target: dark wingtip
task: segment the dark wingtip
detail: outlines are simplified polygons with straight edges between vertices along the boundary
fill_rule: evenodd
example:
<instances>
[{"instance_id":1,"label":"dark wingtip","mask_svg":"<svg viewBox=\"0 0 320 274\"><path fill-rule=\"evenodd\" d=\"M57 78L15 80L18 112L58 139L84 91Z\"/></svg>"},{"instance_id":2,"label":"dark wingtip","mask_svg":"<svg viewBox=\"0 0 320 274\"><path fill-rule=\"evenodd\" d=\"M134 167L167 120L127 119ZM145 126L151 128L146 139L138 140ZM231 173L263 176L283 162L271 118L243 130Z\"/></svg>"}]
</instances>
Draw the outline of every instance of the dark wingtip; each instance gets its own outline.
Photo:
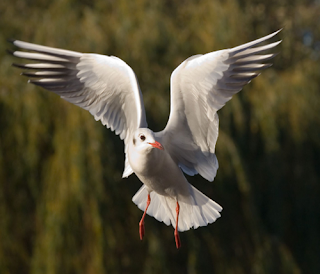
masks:
<instances>
[{"instance_id":1,"label":"dark wingtip","mask_svg":"<svg viewBox=\"0 0 320 274\"><path fill-rule=\"evenodd\" d=\"M6 52L11 55L14 55L14 51L9 49L6 49Z\"/></svg>"},{"instance_id":2,"label":"dark wingtip","mask_svg":"<svg viewBox=\"0 0 320 274\"><path fill-rule=\"evenodd\" d=\"M12 66L19 68L25 69L25 66L22 64L12 63Z\"/></svg>"},{"instance_id":3,"label":"dark wingtip","mask_svg":"<svg viewBox=\"0 0 320 274\"><path fill-rule=\"evenodd\" d=\"M32 75L30 75L30 74L26 72L22 72L21 74L20 72L20 75L28 77L32 77Z\"/></svg>"},{"instance_id":4,"label":"dark wingtip","mask_svg":"<svg viewBox=\"0 0 320 274\"><path fill-rule=\"evenodd\" d=\"M14 42L17 40L15 39L10 38L6 40L8 41L7 42L14 44Z\"/></svg>"},{"instance_id":5,"label":"dark wingtip","mask_svg":"<svg viewBox=\"0 0 320 274\"><path fill-rule=\"evenodd\" d=\"M41 86L41 84L36 80L29 79L28 82L29 83L39 86Z\"/></svg>"}]
</instances>

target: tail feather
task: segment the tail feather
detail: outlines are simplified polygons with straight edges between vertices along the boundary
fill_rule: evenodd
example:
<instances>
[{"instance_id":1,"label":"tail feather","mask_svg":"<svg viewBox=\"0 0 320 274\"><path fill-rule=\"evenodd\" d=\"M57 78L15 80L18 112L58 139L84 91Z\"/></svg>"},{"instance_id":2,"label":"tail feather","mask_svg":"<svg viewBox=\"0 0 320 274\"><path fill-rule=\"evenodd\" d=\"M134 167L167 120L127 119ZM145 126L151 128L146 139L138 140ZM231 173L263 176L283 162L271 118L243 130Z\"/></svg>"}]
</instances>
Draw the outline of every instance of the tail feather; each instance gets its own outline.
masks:
<instances>
[{"instance_id":1,"label":"tail feather","mask_svg":"<svg viewBox=\"0 0 320 274\"><path fill-rule=\"evenodd\" d=\"M190 184L190 197L188 200L184 199L179 201L180 209L178 225L178 230L182 232L193 228L195 229L201 226L205 226L214 221L221 216L219 212L223 209L220 205L213 201ZM151 201L147 214L168 225L172 224L174 228L176 224L176 199L169 197L160 195L153 191L150 193ZM145 210L148 193L148 190L144 184L137 193L133 197L132 201L143 211Z\"/></svg>"}]
</instances>

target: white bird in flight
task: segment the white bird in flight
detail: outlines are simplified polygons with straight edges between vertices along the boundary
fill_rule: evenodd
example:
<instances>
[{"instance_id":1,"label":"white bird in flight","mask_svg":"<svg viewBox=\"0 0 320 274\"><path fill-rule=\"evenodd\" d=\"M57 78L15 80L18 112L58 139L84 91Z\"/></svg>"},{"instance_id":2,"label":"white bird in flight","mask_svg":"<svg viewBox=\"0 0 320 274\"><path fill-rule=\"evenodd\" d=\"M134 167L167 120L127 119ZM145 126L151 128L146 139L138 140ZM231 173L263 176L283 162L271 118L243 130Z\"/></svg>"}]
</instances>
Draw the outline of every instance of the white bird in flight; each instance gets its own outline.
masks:
<instances>
[{"instance_id":1,"label":"white bird in flight","mask_svg":"<svg viewBox=\"0 0 320 274\"><path fill-rule=\"evenodd\" d=\"M145 235L144 220L146 213L167 225L172 224L177 248L181 245L178 231L184 231L213 223L219 217L222 207L189 184L183 172L192 176L198 173L209 181L213 181L217 173L218 163L215 153L215 147L218 136L218 111L238 92L264 69L272 66L267 62L277 54L259 54L276 46L282 41L256 46L275 36L280 30L267 36L233 48L190 57L180 64L171 74L171 103L169 120L164 130L156 133L147 128L146 116L141 92L135 73L126 63L117 57L83 53L43 46L16 40L10 41L18 47L32 52L12 51L13 56L37 61L29 64L12 64L18 68L33 70L21 74L31 78L29 82L42 87L59 95L64 99L89 111L97 121L99 120L118 135L125 142L125 168L122 177L127 177L134 172L143 184L132 200L144 213L139 224L140 240Z\"/></svg>"}]
</instances>

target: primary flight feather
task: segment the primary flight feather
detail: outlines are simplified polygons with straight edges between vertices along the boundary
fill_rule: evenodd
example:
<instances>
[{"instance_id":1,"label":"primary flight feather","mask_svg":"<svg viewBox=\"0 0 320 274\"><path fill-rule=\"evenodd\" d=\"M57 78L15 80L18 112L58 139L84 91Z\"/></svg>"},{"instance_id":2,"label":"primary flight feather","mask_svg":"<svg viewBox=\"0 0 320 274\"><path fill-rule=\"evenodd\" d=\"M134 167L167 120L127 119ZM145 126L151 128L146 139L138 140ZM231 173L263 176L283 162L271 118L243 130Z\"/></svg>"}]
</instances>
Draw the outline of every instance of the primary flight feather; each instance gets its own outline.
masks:
<instances>
[{"instance_id":1,"label":"primary flight feather","mask_svg":"<svg viewBox=\"0 0 320 274\"><path fill-rule=\"evenodd\" d=\"M189 184L183 173L190 175L198 174L212 182L217 174L218 163L215 153L215 147L218 136L218 127L219 121L217 112L238 92L264 69L272 65L266 62L277 55L264 53L276 47L281 41L258 46L276 35L280 30L267 36L231 49L227 49L190 57L179 65L171 75L171 103L169 120L164 130L156 133L147 128L146 116L141 92L135 73L126 63L117 57L94 54L87 54L38 45L16 40L11 41L15 46L28 51L12 51L14 56L35 61L28 64L12 64L28 71L21 73L30 78L29 82L42 87L59 95L64 99L89 111L93 116L117 134L125 142L125 168L122 177L127 177L134 172L144 184L132 199L144 213L139 225L140 239L145 235L144 220L146 213L175 228L174 234L177 248L181 245L178 231L184 231L214 222L219 217L222 207L213 201Z\"/></svg>"}]
</instances>

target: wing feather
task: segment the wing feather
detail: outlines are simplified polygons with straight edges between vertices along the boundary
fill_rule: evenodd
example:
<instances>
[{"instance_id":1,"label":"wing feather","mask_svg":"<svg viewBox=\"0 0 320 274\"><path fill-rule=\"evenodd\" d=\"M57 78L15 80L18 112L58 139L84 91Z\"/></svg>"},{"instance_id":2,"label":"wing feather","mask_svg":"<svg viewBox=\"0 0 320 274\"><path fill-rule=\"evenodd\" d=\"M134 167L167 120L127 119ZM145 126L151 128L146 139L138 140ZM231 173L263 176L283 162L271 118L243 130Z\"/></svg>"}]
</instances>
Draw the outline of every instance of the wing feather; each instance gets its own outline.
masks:
<instances>
[{"instance_id":1,"label":"wing feather","mask_svg":"<svg viewBox=\"0 0 320 274\"><path fill-rule=\"evenodd\" d=\"M29 51L13 51L12 54L17 57L34 61L37 63L23 64L12 64L16 67L29 70L21 74L30 78L29 82L42 87L59 95L64 99L87 110L94 116L95 120L99 120L123 139L126 145L125 152L127 152L127 144L132 133L139 127L147 127L145 112L142 96L137 79L132 69L123 61L117 57L94 54L87 54L66 50L43 46L16 40L11 41L17 47ZM123 176L127 177L133 172L126 158L125 165L125 170Z\"/></svg>"},{"instance_id":2,"label":"wing feather","mask_svg":"<svg viewBox=\"0 0 320 274\"><path fill-rule=\"evenodd\" d=\"M190 57L177 67L171 75L171 106L169 120L164 130L156 134L170 153L172 157L179 165L186 174L193 175L198 173L208 180L213 181L218 168L218 162L215 153L215 147L218 136L218 129L219 119L217 113L232 97L235 94L241 90L243 86L259 75L262 70L271 66L271 63L265 63L277 55L273 53L267 54L260 54L275 47L282 41L273 42L262 46L256 46L270 39L280 32L280 30L269 35L248 43L233 48Z\"/></svg>"}]
</instances>

